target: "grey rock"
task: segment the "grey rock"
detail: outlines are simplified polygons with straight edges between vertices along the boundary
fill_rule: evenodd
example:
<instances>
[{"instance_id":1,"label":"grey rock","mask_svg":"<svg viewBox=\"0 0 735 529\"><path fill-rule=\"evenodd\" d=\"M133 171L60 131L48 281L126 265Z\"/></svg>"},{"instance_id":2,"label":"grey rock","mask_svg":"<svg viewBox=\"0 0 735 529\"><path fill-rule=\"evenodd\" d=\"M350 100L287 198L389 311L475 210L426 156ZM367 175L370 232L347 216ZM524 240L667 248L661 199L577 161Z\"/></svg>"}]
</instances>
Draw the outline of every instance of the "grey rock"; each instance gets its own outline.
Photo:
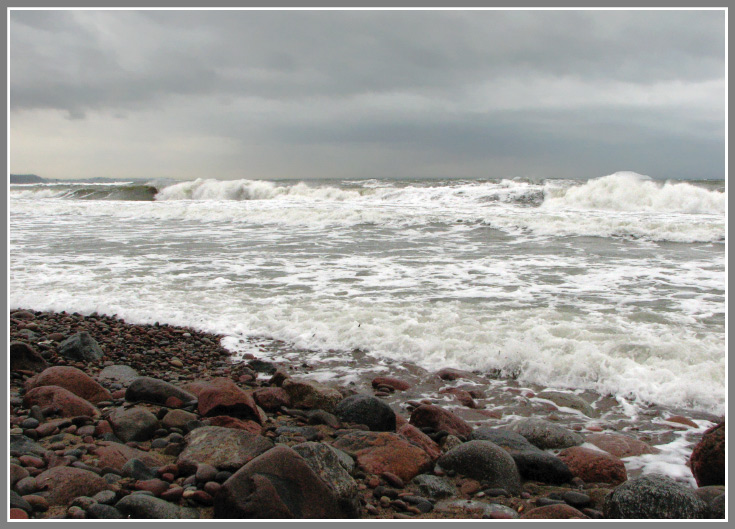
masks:
<instances>
[{"instance_id":1,"label":"grey rock","mask_svg":"<svg viewBox=\"0 0 735 529\"><path fill-rule=\"evenodd\" d=\"M162 519L195 519L199 518L199 514L197 510L193 508L181 507L158 498L144 494L130 494L116 503L115 507L120 513L129 518Z\"/></svg>"},{"instance_id":2,"label":"grey rock","mask_svg":"<svg viewBox=\"0 0 735 529\"><path fill-rule=\"evenodd\" d=\"M517 420L505 427L506 430L517 433L524 437L532 444L541 449L558 449L581 445L585 441L580 435L565 428L542 419L530 418L526 418Z\"/></svg>"},{"instance_id":3,"label":"grey rock","mask_svg":"<svg viewBox=\"0 0 735 529\"><path fill-rule=\"evenodd\" d=\"M123 387L128 385L140 376L136 370L129 366L125 365L112 365L106 367L100 371L96 377L96 380L102 384L114 385L118 384Z\"/></svg>"},{"instance_id":4,"label":"grey rock","mask_svg":"<svg viewBox=\"0 0 735 529\"><path fill-rule=\"evenodd\" d=\"M498 428L484 426L474 429L471 436L471 440L484 440L489 441L509 451L515 450L520 451L532 450L538 448L533 445L524 437L518 433Z\"/></svg>"},{"instance_id":5,"label":"grey rock","mask_svg":"<svg viewBox=\"0 0 735 529\"><path fill-rule=\"evenodd\" d=\"M142 401L157 404L163 405L169 397L174 397L185 403L196 400L195 396L165 381L148 377L139 377L130 383L126 391L125 399L132 402Z\"/></svg>"},{"instance_id":6,"label":"grey rock","mask_svg":"<svg viewBox=\"0 0 735 529\"><path fill-rule=\"evenodd\" d=\"M519 518L519 514L512 509L499 504L490 503L474 500L449 499L438 502L434 507L434 511L461 511L467 514L478 514L484 517L492 515L494 513L501 513L506 514L514 518Z\"/></svg>"},{"instance_id":7,"label":"grey rock","mask_svg":"<svg viewBox=\"0 0 735 529\"><path fill-rule=\"evenodd\" d=\"M30 514L33 512L32 506L16 492L11 490L10 493L10 508L18 508L23 510Z\"/></svg>"},{"instance_id":8,"label":"grey rock","mask_svg":"<svg viewBox=\"0 0 735 529\"><path fill-rule=\"evenodd\" d=\"M19 457L23 455L27 455L42 456L48 452L44 447L22 434L10 434L10 456Z\"/></svg>"},{"instance_id":9,"label":"grey rock","mask_svg":"<svg viewBox=\"0 0 735 529\"><path fill-rule=\"evenodd\" d=\"M603 510L606 518L621 519L637 518L642 519L698 519L703 518L707 515L708 507L692 490L663 475L650 474L636 479L626 481L613 490L605 499Z\"/></svg>"},{"instance_id":10,"label":"grey rock","mask_svg":"<svg viewBox=\"0 0 735 529\"><path fill-rule=\"evenodd\" d=\"M86 511L87 517L91 519L121 519L125 518L120 511L111 505L101 503L97 503L90 506Z\"/></svg>"},{"instance_id":11,"label":"grey rock","mask_svg":"<svg viewBox=\"0 0 735 529\"><path fill-rule=\"evenodd\" d=\"M396 420L395 413L390 406L383 401L371 395L356 394L348 397L339 402L335 409L335 415L341 420L345 422L352 423L363 424L369 427L371 431L383 431L396 432Z\"/></svg>"},{"instance_id":12,"label":"grey rock","mask_svg":"<svg viewBox=\"0 0 735 529\"><path fill-rule=\"evenodd\" d=\"M520 492L520 476L514 461L507 451L489 441L474 440L462 444L454 448L439 458L438 464L444 471L453 471L484 482L491 488L496 487L503 488L509 492L516 494Z\"/></svg>"},{"instance_id":13,"label":"grey rock","mask_svg":"<svg viewBox=\"0 0 735 529\"><path fill-rule=\"evenodd\" d=\"M515 451L509 452L515 462L520 474L524 479L538 481L551 484L559 484L566 483L572 480L574 476L566 464L559 458L549 453L536 449L538 450Z\"/></svg>"},{"instance_id":14,"label":"grey rock","mask_svg":"<svg viewBox=\"0 0 735 529\"><path fill-rule=\"evenodd\" d=\"M572 393L567 393L563 392L546 390L537 394L536 397L552 401L555 404L561 407L567 407L579 411L589 417L595 417L600 416L592 406L580 397Z\"/></svg>"},{"instance_id":15,"label":"grey rock","mask_svg":"<svg viewBox=\"0 0 735 529\"><path fill-rule=\"evenodd\" d=\"M122 466L121 471L122 475L133 478L137 480L147 480L156 478L156 472L142 461L138 459L130 459Z\"/></svg>"},{"instance_id":16,"label":"grey rock","mask_svg":"<svg viewBox=\"0 0 735 529\"><path fill-rule=\"evenodd\" d=\"M124 442L135 441L146 441L152 438L159 426L159 422L154 414L143 408L135 407L128 409L118 409L111 413L108 419L116 436Z\"/></svg>"},{"instance_id":17,"label":"grey rock","mask_svg":"<svg viewBox=\"0 0 735 529\"><path fill-rule=\"evenodd\" d=\"M37 490L37 486L35 478L31 476L29 476L20 480L16 483L14 488L17 493L21 496L23 496L35 493Z\"/></svg>"},{"instance_id":18,"label":"grey rock","mask_svg":"<svg viewBox=\"0 0 735 529\"><path fill-rule=\"evenodd\" d=\"M188 463L196 466L201 463L209 464L221 470L237 470L250 461L273 447L273 443L265 437L240 430L214 426L205 426L192 431L185 437L187 446L178 457L177 464Z\"/></svg>"},{"instance_id":19,"label":"grey rock","mask_svg":"<svg viewBox=\"0 0 735 529\"><path fill-rule=\"evenodd\" d=\"M726 494L722 494L717 497L708 504L708 518L713 519L724 519L726 516Z\"/></svg>"},{"instance_id":20,"label":"grey rock","mask_svg":"<svg viewBox=\"0 0 735 529\"><path fill-rule=\"evenodd\" d=\"M448 479L429 474L419 474L412 480L418 487L420 492L424 495L436 499L450 497L457 495L458 491L452 482Z\"/></svg>"},{"instance_id":21,"label":"grey rock","mask_svg":"<svg viewBox=\"0 0 735 529\"><path fill-rule=\"evenodd\" d=\"M86 332L80 332L61 342L58 347L58 353L65 358L72 360L81 362L98 360L103 357L103 352L96 340Z\"/></svg>"},{"instance_id":22,"label":"grey rock","mask_svg":"<svg viewBox=\"0 0 735 529\"><path fill-rule=\"evenodd\" d=\"M105 490L95 494L92 498L98 503L108 505L115 503L116 497L116 492L109 490Z\"/></svg>"},{"instance_id":23,"label":"grey rock","mask_svg":"<svg viewBox=\"0 0 735 529\"><path fill-rule=\"evenodd\" d=\"M301 456L310 468L333 490L340 505L347 517L358 517L360 512L360 503L358 495L358 485L343 466L341 459L336 453L340 451L324 444L313 442L308 442L293 446L292 449ZM345 456L351 460L348 455L342 452Z\"/></svg>"}]
</instances>

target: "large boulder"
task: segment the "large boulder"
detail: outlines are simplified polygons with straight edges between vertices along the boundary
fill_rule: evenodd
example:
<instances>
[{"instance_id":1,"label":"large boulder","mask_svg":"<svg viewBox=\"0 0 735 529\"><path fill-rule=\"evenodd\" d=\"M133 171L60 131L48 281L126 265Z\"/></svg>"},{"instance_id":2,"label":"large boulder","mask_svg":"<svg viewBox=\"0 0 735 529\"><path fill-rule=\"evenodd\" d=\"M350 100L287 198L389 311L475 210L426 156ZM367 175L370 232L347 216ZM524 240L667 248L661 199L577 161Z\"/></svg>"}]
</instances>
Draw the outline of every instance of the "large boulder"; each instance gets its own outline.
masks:
<instances>
[{"instance_id":1,"label":"large boulder","mask_svg":"<svg viewBox=\"0 0 735 529\"><path fill-rule=\"evenodd\" d=\"M119 408L112 412L108 418L108 421L111 425L116 436L124 442L135 441L146 441L152 438L159 427L159 422L156 416L145 408L139 407L135 407L128 409Z\"/></svg>"},{"instance_id":2,"label":"large boulder","mask_svg":"<svg viewBox=\"0 0 735 529\"><path fill-rule=\"evenodd\" d=\"M726 444L725 435L725 425L724 421L707 430L703 435L702 439L694 448L690 458L690 465L697 484L701 487L711 485L725 485L725 448Z\"/></svg>"},{"instance_id":3,"label":"large boulder","mask_svg":"<svg viewBox=\"0 0 735 529\"><path fill-rule=\"evenodd\" d=\"M275 518L320 519L345 518L350 514L343 511L334 490L327 485L311 468L297 452L285 446L277 446L246 464L225 481L214 499L214 518Z\"/></svg>"},{"instance_id":4,"label":"large boulder","mask_svg":"<svg viewBox=\"0 0 735 529\"><path fill-rule=\"evenodd\" d=\"M542 419L530 418L524 418L515 421L504 427L506 430L517 433L524 437L532 444L541 449L561 449L580 445L585 441L580 435L565 428Z\"/></svg>"},{"instance_id":5,"label":"large boulder","mask_svg":"<svg viewBox=\"0 0 735 529\"><path fill-rule=\"evenodd\" d=\"M462 444L451 449L438 460L438 465L444 470L451 470L471 478L488 483L490 488L502 488L515 495L520 492L520 476L513 458L503 449L490 441L474 440Z\"/></svg>"},{"instance_id":6,"label":"large boulder","mask_svg":"<svg viewBox=\"0 0 735 529\"><path fill-rule=\"evenodd\" d=\"M21 370L37 372L45 369L48 365L46 361L34 348L27 344L22 342L11 342L9 347L10 367L11 371Z\"/></svg>"},{"instance_id":7,"label":"large boulder","mask_svg":"<svg viewBox=\"0 0 735 529\"><path fill-rule=\"evenodd\" d=\"M507 451L513 459L521 476L525 479L554 484L566 483L574 477L566 464L557 457L534 446L524 437L517 433L497 428L481 427L474 430L472 436L473 440L486 440L492 442Z\"/></svg>"},{"instance_id":8,"label":"large boulder","mask_svg":"<svg viewBox=\"0 0 735 529\"><path fill-rule=\"evenodd\" d=\"M291 401L287 392L282 387L267 387L255 390L253 396L257 404L266 411L277 411L282 407L287 407L291 406Z\"/></svg>"},{"instance_id":9,"label":"large boulder","mask_svg":"<svg viewBox=\"0 0 735 529\"><path fill-rule=\"evenodd\" d=\"M578 477L588 483L601 483L618 484L627 480L627 474L624 463L618 458L608 453L583 447L575 446L566 449L560 452L559 457L567 466L574 476Z\"/></svg>"},{"instance_id":10,"label":"large boulder","mask_svg":"<svg viewBox=\"0 0 735 529\"><path fill-rule=\"evenodd\" d=\"M623 458L647 454L652 454L659 451L644 442L625 435L614 433L597 433L586 436L585 441L607 452L616 457Z\"/></svg>"},{"instance_id":11,"label":"large boulder","mask_svg":"<svg viewBox=\"0 0 735 529\"><path fill-rule=\"evenodd\" d=\"M362 424L368 426L371 431L383 431L396 432L396 418L395 413L388 404L373 396L369 395L357 394L348 397L339 402L335 409L335 415L341 420L347 423L353 423Z\"/></svg>"},{"instance_id":12,"label":"large boulder","mask_svg":"<svg viewBox=\"0 0 735 529\"><path fill-rule=\"evenodd\" d=\"M251 393L243 391L231 380L227 378L219 378L208 382L198 393L198 410L201 416L208 417L226 415L238 418L255 421L261 424L261 418Z\"/></svg>"},{"instance_id":13,"label":"large boulder","mask_svg":"<svg viewBox=\"0 0 735 529\"><path fill-rule=\"evenodd\" d=\"M427 435L414 426L406 422L406 423L397 428L397 433L409 440L409 441L423 449L433 461L442 455L441 449L438 444Z\"/></svg>"},{"instance_id":14,"label":"large boulder","mask_svg":"<svg viewBox=\"0 0 735 529\"><path fill-rule=\"evenodd\" d=\"M59 344L58 349L58 353L63 357L72 361L87 362L93 362L103 357L104 353L95 339L88 332L79 332Z\"/></svg>"},{"instance_id":15,"label":"large boulder","mask_svg":"<svg viewBox=\"0 0 735 529\"><path fill-rule=\"evenodd\" d=\"M104 388L85 373L77 368L66 366L55 366L47 369L27 380L25 384L26 391L43 386L57 386L62 387L93 404L96 404L102 401L110 401L112 397L109 391Z\"/></svg>"},{"instance_id":16,"label":"large boulder","mask_svg":"<svg viewBox=\"0 0 735 529\"><path fill-rule=\"evenodd\" d=\"M147 495L139 494L131 494L122 498L115 504L115 508L127 518L138 519L195 519L199 518L199 513L195 508L181 507L162 499Z\"/></svg>"},{"instance_id":17,"label":"large boulder","mask_svg":"<svg viewBox=\"0 0 735 529\"><path fill-rule=\"evenodd\" d=\"M185 436L186 447L179 455L176 463L195 467L200 464L205 463L221 470L234 471L273 447L273 443L267 438L243 430L214 426L206 426L195 429Z\"/></svg>"},{"instance_id":18,"label":"large boulder","mask_svg":"<svg viewBox=\"0 0 735 529\"><path fill-rule=\"evenodd\" d=\"M125 394L125 400L132 402L137 402L141 401L164 406L169 398L173 397L185 403L196 400L195 396L171 384L161 380L148 377L139 377L129 384Z\"/></svg>"},{"instance_id":19,"label":"large boulder","mask_svg":"<svg viewBox=\"0 0 735 529\"><path fill-rule=\"evenodd\" d=\"M154 453L140 450L119 443L108 441L99 441L97 446L91 452L95 458L87 462L97 468L102 469L107 467L122 471L123 466L130 460L136 459L151 467L156 467L164 464L163 459Z\"/></svg>"},{"instance_id":20,"label":"large boulder","mask_svg":"<svg viewBox=\"0 0 735 529\"><path fill-rule=\"evenodd\" d=\"M105 479L93 472L78 468L63 466L57 466L44 471L36 477L36 483L40 491L46 490L45 498L50 505L69 505L74 498L81 496L92 496L103 490L109 489L109 485Z\"/></svg>"},{"instance_id":21,"label":"large boulder","mask_svg":"<svg viewBox=\"0 0 735 529\"><path fill-rule=\"evenodd\" d=\"M391 432L378 432L356 431L340 436L332 445L356 458L358 465L367 472L378 475L387 472L395 474L405 482L409 481L415 476L431 468L432 460L426 452L399 435Z\"/></svg>"},{"instance_id":22,"label":"large boulder","mask_svg":"<svg viewBox=\"0 0 735 529\"><path fill-rule=\"evenodd\" d=\"M315 473L332 489L343 511L349 518L359 517L360 511L360 503L358 495L358 485L350 475L346 466L343 462L345 458L352 460L348 455L328 445L315 442L308 442L292 446L293 451L298 453Z\"/></svg>"},{"instance_id":23,"label":"large boulder","mask_svg":"<svg viewBox=\"0 0 735 529\"><path fill-rule=\"evenodd\" d=\"M708 511L707 504L703 501L690 489L678 483L666 476L655 474L650 474L626 482L614 489L605 499L603 511L606 518L617 519L697 519L704 518Z\"/></svg>"},{"instance_id":24,"label":"large boulder","mask_svg":"<svg viewBox=\"0 0 735 529\"><path fill-rule=\"evenodd\" d=\"M409 422L418 428L430 427L437 431L446 431L450 434L459 437L468 438L472 432L472 427L462 419L456 415L435 405L421 405L412 412Z\"/></svg>"},{"instance_id":25,"label":"large boulder","mask_svg":"<svg viewBox=\"0 0 735 529\"><path fill-rule=\"evenodd\" d=\"M23 404L27 409L34 405L38 405L42 408L52 408L61 415L65 417L86 416L95 417L99 415L99 411L89 402L67 390L59 386L42 386L30 390L25 395L23 399Z\"/></svg>"},{"instance_id":26,"label":"large boulder","mask_svg":"<svg viewBox=\"0 0 735 529\"><path fill-rule=\"evenodd\" d=\"M310 409L321 409L328 412L333 413L337 405L343 398L342 394L338 390L317 382L311 381L296 381L292 379L288 379L283 382L282 387L287 393L292 404L295 408Z\"/></svg>"}]
</instances>

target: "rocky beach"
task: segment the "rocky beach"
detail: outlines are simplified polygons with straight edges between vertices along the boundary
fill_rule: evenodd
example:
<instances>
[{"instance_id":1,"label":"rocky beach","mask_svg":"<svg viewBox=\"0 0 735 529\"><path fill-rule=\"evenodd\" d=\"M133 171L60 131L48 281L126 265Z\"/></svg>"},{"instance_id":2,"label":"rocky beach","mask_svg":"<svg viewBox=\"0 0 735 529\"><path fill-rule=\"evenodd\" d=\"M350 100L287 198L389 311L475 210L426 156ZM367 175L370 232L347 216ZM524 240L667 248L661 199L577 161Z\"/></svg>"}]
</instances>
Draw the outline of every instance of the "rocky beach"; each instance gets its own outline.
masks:
<instances>
[{"instance_id":1,"label":"rocky beach","mask_svg":"<svg viewBox=\"0 0 735 529\"><path fill-rule=\"evenodd\" d=\"M376 369L362 351L353 351L351 363L338 367L360 373L359 380L345 384L311 376L312 367L292 351L292 361L273 361L273 351L286 352L289 344L267 339L257 341L262 355L249 354L235 360L218 336L179 326L130 324L114 316L43 312L21 309L10 311L10 519L211 519L268 518L365 519L484 518L488 519L725 518L725 418L698 411L638 405L634 413L626 400L592 392L544 388L495 374L444 369L432 372L396 361L394 372Z\"/></svg>"}]
</instances>

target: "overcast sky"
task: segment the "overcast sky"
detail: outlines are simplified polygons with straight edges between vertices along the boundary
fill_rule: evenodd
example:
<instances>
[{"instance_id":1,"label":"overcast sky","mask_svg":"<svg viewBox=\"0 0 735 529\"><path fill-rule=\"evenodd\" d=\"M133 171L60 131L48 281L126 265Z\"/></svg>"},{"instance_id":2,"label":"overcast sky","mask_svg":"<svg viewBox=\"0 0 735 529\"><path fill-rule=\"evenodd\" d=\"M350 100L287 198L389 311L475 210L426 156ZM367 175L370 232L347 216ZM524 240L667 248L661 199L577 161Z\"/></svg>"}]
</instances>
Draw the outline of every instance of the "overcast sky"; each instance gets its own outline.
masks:
<instances>
[{"instance_id":1,"label":"overcast sky","mask_svg":"<svg viewBox=\"0 0 735 529\"><path fill-rule=\"evenodd\" d=\"M659 178L725 178L725 20L724 11L182 11L11 11L10 16L10 172L33 173L50 178L96 177L240 178L545 177L589 178L627 169Z\"/></svg>"}]
</instances>

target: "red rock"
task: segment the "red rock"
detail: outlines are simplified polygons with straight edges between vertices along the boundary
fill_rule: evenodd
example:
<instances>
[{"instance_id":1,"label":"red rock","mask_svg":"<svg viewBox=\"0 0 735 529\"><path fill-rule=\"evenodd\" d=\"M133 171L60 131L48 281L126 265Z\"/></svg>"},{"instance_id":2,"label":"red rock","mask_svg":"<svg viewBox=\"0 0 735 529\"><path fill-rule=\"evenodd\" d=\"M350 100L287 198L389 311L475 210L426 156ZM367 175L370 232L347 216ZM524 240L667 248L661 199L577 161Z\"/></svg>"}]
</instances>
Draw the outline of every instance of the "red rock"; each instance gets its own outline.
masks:
<instances>
[{"instance_id":1,"label":"red rock","mask_svg":"<svg viewBox=\"0 0 735 529\"><path fill-rule=\"evenodd\" d=\"M32 389L25 394L23 401L24 407L29 408L34 405L38 405L42 408L52 408L65 417L73 417L82 415L95 417L99 415L99 411L90 403L67 390L59 386L43 386Z\"/></svg>"},{"instance_id":2,"label":"red rock","mask_svg":"<svg viewBox=\"0 0 735 529\"><path fill-rule=\"evenodd\" d=\"M50 506L47 500L40 496L33 494L23 496L23 499L27 501L32 507L34 512L44 512L48 510Z\"/></svg>"},{"instance_id":3,"label":"red rock","mask_svg":"<svg viewBox=\"0 0 735 529\"><path fill-rule=\"evenodd\" d=\"M622 458L647 454L657 453L659 450L652 447L644 442L621 434L613 433L606 433L602 434L593 434L586 437L585 441L590 443L618 458Z\"/></svg>"},{"instance_id":4,"label":"red rock","mask_svg":"<svg viewBox=\"0 0 735 529\"><path fill-rule=\"evenodd\" d=\"M401 478L390 472L384 472L380 475L386 482L393 487L401 489L405 486L403 481Z\"/></svg>"},{"instance_id":5,"label":"red rock","mask_svg":"<svg viewBox=\"0 0 735 529\"><path fill-rule=\"evenodd\" d=\"M724 421L706 430L701 439L694 448L690 460L690 464L692 472L699 487L714 485L725 485L725 454L726 440L725 423Z\"/></svg>"},{"instance_id":6,"label":"red rock","mask_svg":"<svg viewBox=\"0 0 735 529\"><path fill-rule=\"evenodd\" d=\"M599 426L595 425L589 425L585 428L589 431L594 432L602 432L603 430L603 428Z\"/></svg>"},{"instance_id":7,"label":"red rock","mask_svg":"<svg viewBox=\"0 0 735 529\"><path fill-rule=\"evenodd\" d=\"M198 412L205 417L210 417L220 415L227 415L244 419L250 419L261 424L261 418L251 393L241 390L232 380L225 378L219 378L208 382L206 386L202 387L198 394Z\"/></svg>"},{"instance_id":8,"label":"red rock","mask_svg":"<svg viewBox=\"0 0 735 529\"><path fill-rule=\"evenodd\" d=\"M397 429L397 433L401 435L424 450L432 460L438 459L442 453L439 445L428 436L419 430L419 429L404 420L404 424Z\"/></svg>"},{"instance_id":9,"label":"red rock","mask_svg":"<svg viewBox=\"0 0 735 529\"><path fill-rule=\"evenodd\" d=\"M183 407L185 403L180 399L174 396L169 396L166 400L164 404L166 407L176 409Z\"/></svg>"},{"instance_id":10,"label":"red rock","mask_svg":"<svg viewBox=\"0 0 735 529\"><path fill-rule=\"evenodd\" d=\"M291 406L291 401L287 392L282 387L269 387L256 390L253 395L258 405L267 411L277 411L283 406L287 407Z\"/></svg>"},{"instance_id":11,"label":"red rock","mask_svg":"<svg viewBox=\"0 0 735 529\"><path fill-rule=\"evenodd\" d=\"M183 494L184 490L182 487L174 486L163 492L160 496L160 498L170 502L177 503L181 498Z\"/></svg>"},{"instance_id":12,"label":"red rock","mask_svg":"<svg viewBox=\"0 0 735 529\"><path fill-rule=\"evenodd\" d=\"M12 519L28 519L29 517L27 513L23 510L18 508L11 508L9 512L9 518Z\"/></svg>"},{"instance_id":13,"label":"red rock","mask_svg":"<svg viewBox=\"0 0 735 529\"><path fill-rule=\"evenodd\" d=\"M46 386L57 386L62 387L93 404L103 401L109 401L112 397L109 391L107 390L82 371L76 368L67 366L55 366L46 369L37 375L24 382L26 391L37 387Z\"/></svg>"},{"instance_id":14,"label":"red rock","mask_svg":"<svg viewBox=\"0 0 735 529\"><path fill-rule=\"evenodd\" d=\"M20 462L24 467L28 467L41 468L45 466L44 461L40 458L28 455L23 455L18 458Z\"/></svg>"},{"instance_id":15,"label":"red rock","mask_svg":"<svg viewBox=\"0 0 735 529\"><path fill-rule=\"evenodd\" d=\"M324 384L312 381L296 381L289 378L284 381L281 387L286 390L293 406L297 408L306 409L321 409L330 413L333 413L338 403L342 401L344 397L339 391Z\"/></svg>"},{"instance_id":16,"label":"red rock","mask_svg":"<svg viewBox=\"0 0 735 529\"><path fill-rule=\"evenodd\" d=\"M467 495L471 495L477 492L481 489L481 483L473 479L466 479L460 486L460 493Z\"/></svg>"},{"instance_id":17,"label":"red rock","mask_svg":"<svg viewBox=\"0 0 735 529\"><path fill-rule=\"evenodd\" d=\"M668 422L672 422L680 424L694 428L698 428L699 427L696 423L689 419L685 417L681 416L672 416L665 419Z\"/></svg>"},{"instance_id":18,"label":"red rock","mask_svg":"<svg viewBox=\"0 0 735 529\"><path fill-rule=\"evenodd\" d=\"M439 391L440 394L446 393L454 395L455 399L463 405L470 408L477 408L477 404L472 397L469 392L458 388L449 387L451 388L444 388Z\"/></svg>"},{"instance_id":19,"label":"red rock","mask_svg":"<svg viewBox=\"0 0 735 529\"><path fill-rule=\"evenodd\" d=\"M410 389L411 385L404 381L397 378L389 377L378 377L373 379L371 383L374 388L381 386L385 386L395 389L393 390L404 391Z\"/></svg>"},{"instance_id":20,"label":"red rock","mask_svg":"<svg viewBox=\"0 0 735 529\"><path fill-rule=\"evenodd\" d=\"M152 492L155 496L159 496L169 488L169 484L165 481L158 479L152 479L148 480L140 480L135 483L135 489L140 490Z\"/></svg>"},{"instance_id":21,"label":"red rock","mask_svg":"<svg viewBox=\"0 0 735 529\"><path fill-rule=\"evenodd\" d=\"M418 428L427 427L431 427L438 431L444 430L453 435L468 438L472 432L472 427L462 419L456 415L435 405L422 405L414 410L411 415L410 423Z\"/></svg>"},{"instance_id":22,"label":"red rock","mask_svg":"<svg viewBox=\"0 0 735 529\"><path fill-rule=\"evenodd\" d=\"M558 504L554 505L549 505L532 509L527 512L520 517L522 519L586 519L590 518L571 506L563 504Z\"/></svg>"},{"instance_id":23,"label":"red rock","mask_svg":"<svg viewBox=\"0 0 735 529\"><path fill-rule=\"evenodd\" d=\"M179 470L177 464L169 464L158 468L157 471L158 475L162 477L166 474L170 474L174 476L175 479L179 474Z\"/></svg>"},{"instance_id":24,"label":"red rock","mask_svg":"<svg viewBox=\"0 0 735 529\"><path fill-rule=\"evenodd\" d=\"M343 435L333 443L334 447L344 451L356 458L359 466L369 473L379 475L385 472L390 472L407 482L420 473L427 470L431 467L431 458L424 450L413 444L400 435L388 432L380 432L360 431Z\"/></svg>"},{"instance_id":25,"label":"red rock","mask_svg":"<svg viewBox=\"0 0 735 529\"><path fill-rule=\"evenodd\" d=\"M163 465L164 461L156 455L132 448L123 444L105 441L101 441L98 447L94 448L92 452L96 457L96 461L88 461L88 464L101 468L109 467L117 470L121 470L124 464L131 459L139 459L147 465L153 467L157 467Z\"/></svg>"},{"instance_id":26,"label":"red rock","mask_svg":"<svg viewBox=\"0 0 735 529\"><path fill-rule=\"evenodd\" d=\"M109 433L113 433L112 425L106 420L102 420L97 423L95 430L95 435L100 436Z\"/></svg>"},{"instance_id":27,"label":"red rock","mask_svg":"<svg viewBox=\"0 0 735 529\"><path fill-rule=\"evenodd\" d=\"M15 371L28 370L26 371L37 372L45 369L48 365L46 361L34 348L27 344L22 342L12 342L9 347L10 365L10 370Z\"/></svg>"},{"instance_id":28,"label":"red rock","mask_svg":"<svg viewBox=\"0 0 735 529\"><path fill-rule=\"evenodd\" d=\"M450 368L444 368L437 372L436 376L443 380L451 381L459 379L470 379L474 376L471 373Z\"/></svg>"},{"instance_id":29,"label":"red rock","mask_svg":"<svg viewBox=\"0 0 735 529\"><path fill-rule=\"evenodd\" d=\"M501 419L502 417L502 412L497 410L489 410L477 409L476 412L486 417L487 417L495 419Z\"/></svg>"},{"instance_id":30,"label":"red rock","mask_svg":"<svg viewBox=\"0 0 735 529\"><path fill-rule=\"evenodd\" d=\"M578 446L574 446L561 451L558 457L564 462L575 477L578 477L588 483L600 483L619 484L627 480L627 473L623 462L618 458L605 452L603 452Z\"/></svg>"},{"instance_id":31,"label":"red rock","mask_svg":"<svg viewBox=\"0 0 735 529\"><path fill-rule=\"evenodd\" d=\"M262 426L259 424L251 420L244 421L235 417L225 416L216 416L205 420L205 423L209 425L242 430L252 433L256 435L260 435L262 431Z\"/></svg>"},{"instance_id":32,"label":"red rock","mask_svg":"<svg viewBox=\"0 0 735 529\"><path fill-rule=\"evenodd\" d=\"M122 399L125 397L126 391L125 389L120 389L111 393L111 397L114 399Z\"/></svg>"},{"instance_id":33,"label":"red rock","mask_svg":"<svg viewBox=\"0 0 735 529\"><path fill-rule=\"evenodd\" d=\"M49 469L39 475L36 479L39 489L48 491L45 497L50 505L60 505L67 506L75 498L81 496L92 496L101 491L110 488L105 479L93 472L73 467L61 466Z\"/></svg>"}]
</instances>

